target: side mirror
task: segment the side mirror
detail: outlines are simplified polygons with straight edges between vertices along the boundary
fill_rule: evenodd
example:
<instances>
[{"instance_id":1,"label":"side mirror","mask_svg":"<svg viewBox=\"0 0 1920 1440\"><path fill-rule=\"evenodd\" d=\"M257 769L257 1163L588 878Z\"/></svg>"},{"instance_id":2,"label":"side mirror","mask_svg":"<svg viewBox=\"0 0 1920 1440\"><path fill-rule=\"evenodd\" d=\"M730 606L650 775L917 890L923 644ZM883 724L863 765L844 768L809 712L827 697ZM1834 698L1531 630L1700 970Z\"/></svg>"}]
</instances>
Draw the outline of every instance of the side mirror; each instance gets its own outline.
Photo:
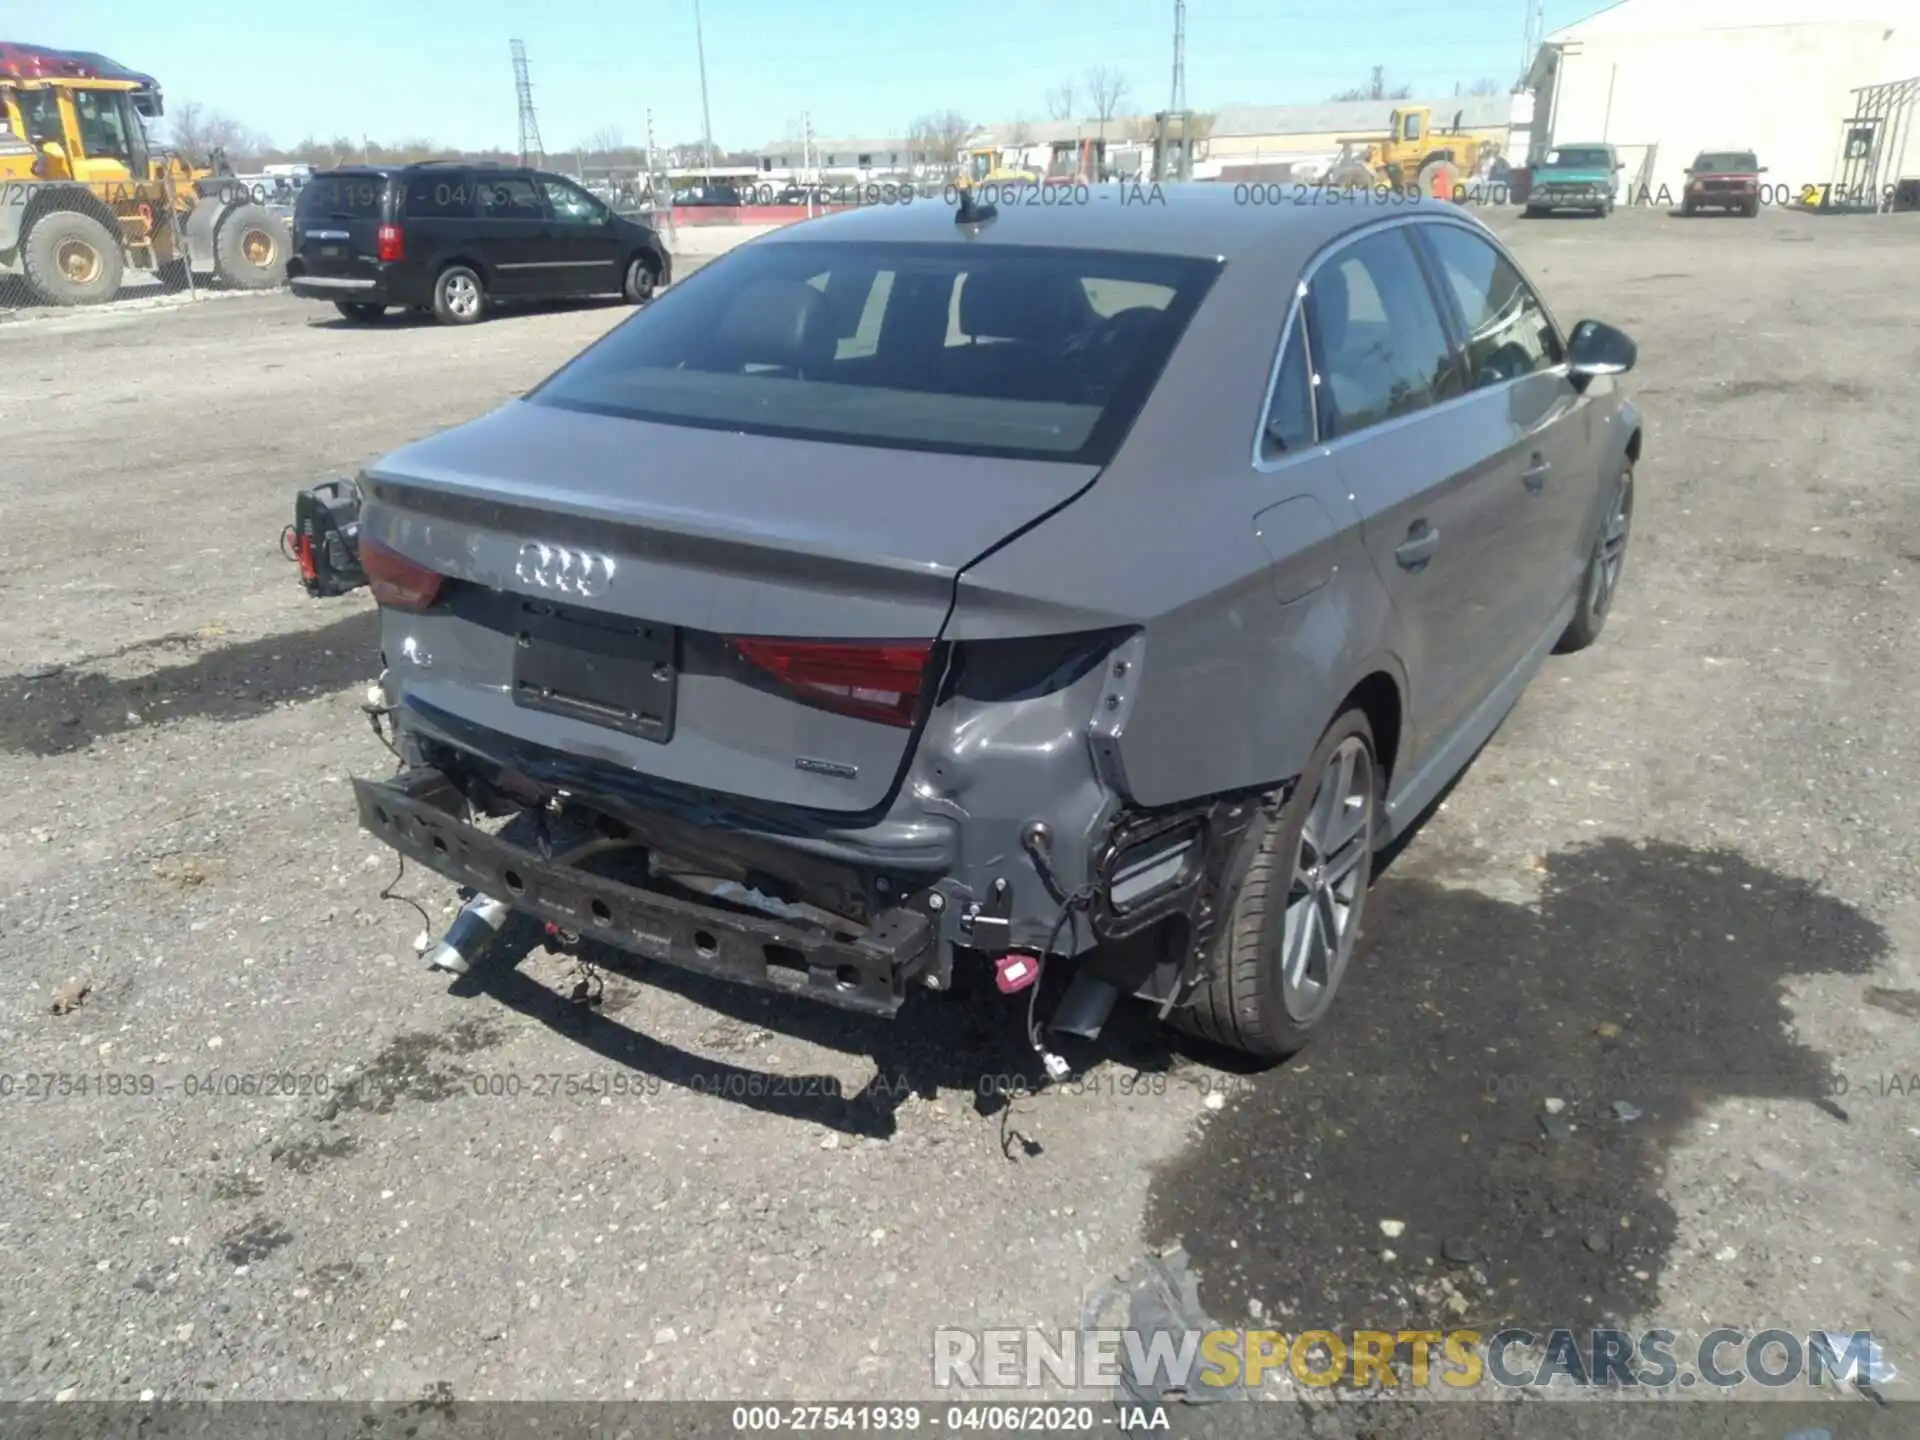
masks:
<instances>
[{"instance_id":1,"label":"side mirror","mask_svg":"<svg viewBox=\"0 0 1920 1440\"><path fill-rule=\"evenodd\" d=\"M1762 174L1769 173L1769 167L1761 166L1757 173Z\"/></svg>"},{"instance_id":2,"label":"side mirror","mask_svg":"<svg viewBox=\"0 0 1920 1440\"><path fill-rule=\"evenodd\" d=\"M1586 319L1574 326L1569 345L1569 371L1577 383L1596 376L1620 374L1632 370L1637 361L1637 345L1622 331L1599 320Z\"/></svg>"}]
</instances>

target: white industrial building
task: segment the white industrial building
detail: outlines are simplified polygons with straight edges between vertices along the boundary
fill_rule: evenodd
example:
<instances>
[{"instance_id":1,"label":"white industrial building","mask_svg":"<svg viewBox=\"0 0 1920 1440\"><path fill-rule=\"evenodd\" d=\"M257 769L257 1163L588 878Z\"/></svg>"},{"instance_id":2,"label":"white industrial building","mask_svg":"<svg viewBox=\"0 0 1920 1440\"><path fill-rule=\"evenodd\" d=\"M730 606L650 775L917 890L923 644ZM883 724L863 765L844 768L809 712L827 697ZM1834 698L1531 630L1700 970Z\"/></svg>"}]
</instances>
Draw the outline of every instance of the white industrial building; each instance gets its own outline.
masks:
<instances>
[{"instance_id":1,"label":"white industrial building","mask_svg":"<svg viewBox=\"0 0 1920 1440\"><path fill-rule=\"evenodd\" d=\"M1526 79L1534 97L1525 132L1527 157L1536 162L1550 145L1605 141L1615 146L1625 166L1622 202L1666 190L1665 204L1679 199L1687 165L1702 150L1754 150L1768 171L1765 181L1779 186L1838 185L1878 196L1902 180L1920 177L1920 141L1908 143L1920 103L1920 0L1625 0L1546 37Z\"/></svg>"}]
</instances>

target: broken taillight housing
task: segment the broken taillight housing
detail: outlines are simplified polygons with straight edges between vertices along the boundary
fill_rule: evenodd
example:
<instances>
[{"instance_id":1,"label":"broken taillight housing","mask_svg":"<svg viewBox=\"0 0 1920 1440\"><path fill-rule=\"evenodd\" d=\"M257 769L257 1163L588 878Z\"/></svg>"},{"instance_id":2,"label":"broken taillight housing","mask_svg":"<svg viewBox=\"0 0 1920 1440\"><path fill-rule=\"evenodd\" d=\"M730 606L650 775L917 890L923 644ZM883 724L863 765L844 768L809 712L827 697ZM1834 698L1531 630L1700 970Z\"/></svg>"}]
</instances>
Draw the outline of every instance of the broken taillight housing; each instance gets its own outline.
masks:
<instances>
[{"instance_id":1,"label":"broken taillight housing","mask_svg":"<svg viewBox=\"0 0 1920 1440\"><path fill-rule=\"evenodd\" d=\"M377 259L384 263L401 262L405 257L405 247L404 234L402 227L396 224L382 224L377 231Z\"/></svg>"},{"instance_id":2,"label":"broken taillight housing","mask_svg":"<svg viewBox=\"0 0 1920 1440\"><path fill-rule=\"evenodd\" d=\"M374 597L381 605L403 610L416 611L427 609L437 598L444 576L363 535L359 544L360 562Z\"/></svg>"},{"instance_id":3,"label":"broken taillight housing","mask_svg":"<svg viewBox=\"0 0 1920 1440\"><path fill-rule=\"evenodd\" d=\"M819 708L903 728L913 726L932 651L931 642L826 642L736 637L727 644L745 660L782 683L801 701Z\"/></svg>"}]
</instances>

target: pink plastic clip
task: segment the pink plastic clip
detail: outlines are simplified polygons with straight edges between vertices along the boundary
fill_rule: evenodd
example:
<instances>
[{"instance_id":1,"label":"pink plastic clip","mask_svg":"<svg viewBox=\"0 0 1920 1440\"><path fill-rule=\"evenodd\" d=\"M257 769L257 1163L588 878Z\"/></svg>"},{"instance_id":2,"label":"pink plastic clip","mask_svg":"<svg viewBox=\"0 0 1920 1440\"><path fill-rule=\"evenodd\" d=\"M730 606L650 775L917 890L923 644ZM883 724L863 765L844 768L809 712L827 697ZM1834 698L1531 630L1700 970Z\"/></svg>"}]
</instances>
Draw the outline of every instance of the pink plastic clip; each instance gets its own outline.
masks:
<instances>
[{"instance_id":1,"label":"pink plastic clip","mask_svg":"<svg viewBox=\"0 0 1920 1440\"><path fill-rule=\"evenodd\" d=\"M1002 993L1013 994L1028 987L1039 977L1040 963L1036 957L1017 953L1009 953L1001 956L995 961L996 983Z\"/></svg>"}]
</instances>

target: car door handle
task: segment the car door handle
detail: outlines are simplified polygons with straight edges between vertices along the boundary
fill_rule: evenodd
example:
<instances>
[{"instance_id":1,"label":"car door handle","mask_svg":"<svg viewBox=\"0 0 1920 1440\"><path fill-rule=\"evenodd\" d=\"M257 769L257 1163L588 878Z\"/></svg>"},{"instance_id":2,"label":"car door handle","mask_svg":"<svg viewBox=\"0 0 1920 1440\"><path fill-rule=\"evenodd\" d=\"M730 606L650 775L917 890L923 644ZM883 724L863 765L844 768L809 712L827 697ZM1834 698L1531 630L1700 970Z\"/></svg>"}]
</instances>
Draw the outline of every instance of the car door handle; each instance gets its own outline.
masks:
<instances>
[{"instance_id":1,"label":"car door handle","mask_svg":"<svg viewBox=\"0 0 1920 1440\"><path fill-rule=\"evenodd\" d=\"M1410 528L1408 536L1394 551L1395 559L1402 567L1411 571L1417 571L1426 565L1437 549L1439 532L1424 521L1420 521Z\"/></svg>"},{"instance_id":2,"label":"car door handle","mask_svg":"<svg viewBox=\"0 0 1920 1440\"><path fill-rule=\"evenodd\" d=\"M1550 462L1536 455L1529 466L1522 474L1523 483L1531 493L1538 493L1543 489L1552 468Z\"/></svg>"}]
</instances>

